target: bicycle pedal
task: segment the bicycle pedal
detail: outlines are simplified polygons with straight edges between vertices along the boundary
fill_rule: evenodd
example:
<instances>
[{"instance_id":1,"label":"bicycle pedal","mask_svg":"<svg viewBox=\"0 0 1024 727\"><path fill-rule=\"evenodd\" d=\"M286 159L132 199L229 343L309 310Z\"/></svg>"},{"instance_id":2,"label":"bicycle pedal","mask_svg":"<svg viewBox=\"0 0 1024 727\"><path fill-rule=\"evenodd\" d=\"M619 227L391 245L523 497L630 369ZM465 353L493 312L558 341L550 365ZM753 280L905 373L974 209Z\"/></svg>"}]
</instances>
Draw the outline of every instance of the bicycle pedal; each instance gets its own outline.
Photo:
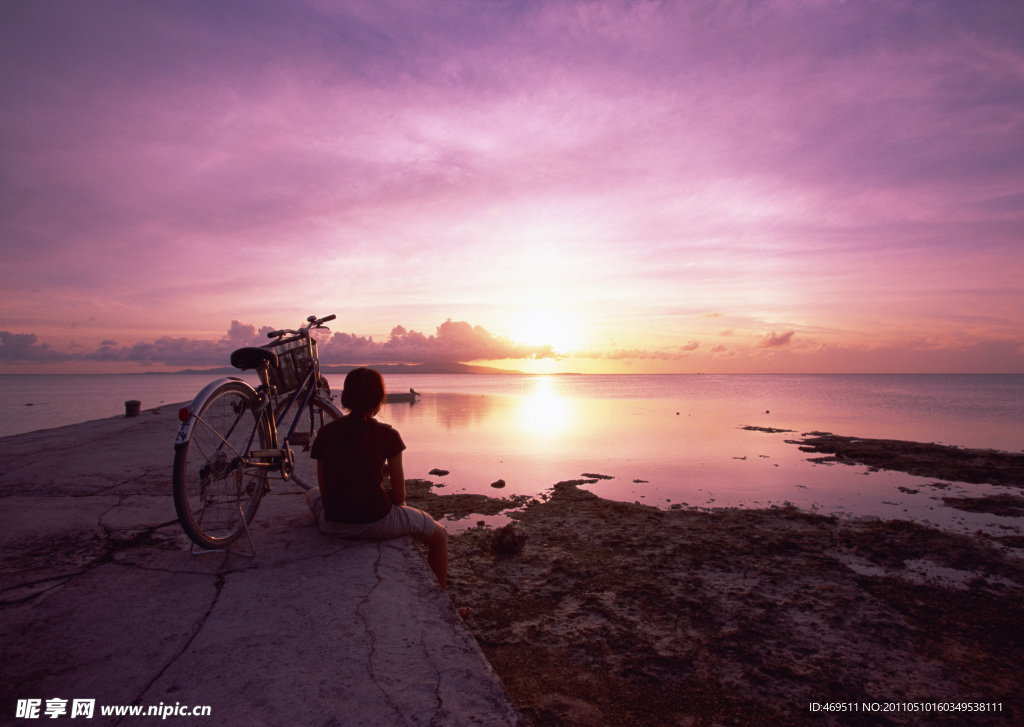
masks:
<instances>
[{"instance_id":1,"label":"bicycle pedal","mask_svg":"<svg viewBox=\"0 0 1024 727\"><path fill-rule=\"evenodd\" d=\"M251 450L249 454L253 457L258 458L280 458L285 456L285 449L264 449L262 450Z\"/></svg>"}]
</instances>

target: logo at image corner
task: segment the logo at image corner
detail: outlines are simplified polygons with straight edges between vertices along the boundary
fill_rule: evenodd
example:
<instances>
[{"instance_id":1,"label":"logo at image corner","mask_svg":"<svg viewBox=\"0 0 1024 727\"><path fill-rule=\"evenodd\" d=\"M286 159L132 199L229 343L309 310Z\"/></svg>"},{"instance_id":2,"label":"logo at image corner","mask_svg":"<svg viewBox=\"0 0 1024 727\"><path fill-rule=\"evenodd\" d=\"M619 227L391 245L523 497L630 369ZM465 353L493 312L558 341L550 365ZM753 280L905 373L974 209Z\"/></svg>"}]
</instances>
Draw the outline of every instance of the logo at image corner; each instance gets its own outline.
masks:
<instances>
[{"instance_id":1,"label":"logo at image corner","mask_svg":"<svg viewBox=\"0 0 1024 727\"><path fill-rule=\"evenodd\" d=\"M73 718L79 717L90 719L94 716L95 699L75 699L52 698L44 700L38 699L18 699L16 707L16 718L23 719L55 718L66 716Z\"/></svg>"}]
</instances>

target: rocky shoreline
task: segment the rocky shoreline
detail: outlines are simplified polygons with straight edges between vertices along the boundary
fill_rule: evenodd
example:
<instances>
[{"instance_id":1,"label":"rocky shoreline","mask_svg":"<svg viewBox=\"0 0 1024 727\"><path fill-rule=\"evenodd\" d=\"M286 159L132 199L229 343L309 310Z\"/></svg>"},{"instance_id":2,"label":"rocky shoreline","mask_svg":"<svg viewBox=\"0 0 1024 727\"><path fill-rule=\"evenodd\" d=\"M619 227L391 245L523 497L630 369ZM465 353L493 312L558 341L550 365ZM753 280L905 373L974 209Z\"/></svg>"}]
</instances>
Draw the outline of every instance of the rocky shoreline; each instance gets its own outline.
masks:
<instances>
[{"instance_id":1,"label":"rocky shoreline","mask_svg":"<svg viewBox=\"0 0 1024 727\"><path fill-rule=\"evenodd\" d=\"M890 724L1012 724L1021 718L1019 675L1024 667L1024 560L1021 539L958 535L903 521L841 519L784 508L761 510L661 510L641 505L604 500L580 488L579 480L559 483L545 499L493 498L477 495L436 495L426 481L411 482L409 503L440 516L495 513L513 507L511 533L478 526L451 538L449 597L468 612L465 621L528 722L535 725ZM916 444L818 435L795 444L866 464L905 471L920 466L921 452ZM944 478L1021 486L1014 468L1020 455L971 450L969 473L960 449L923 444L931 460L957 460ZM969 713L812 713L810 703L983 703L1001 710ZM970 507L1018 508L1024 503L1013 494L971 502Z\"/></svg>"},{"instance_id":2,"label":"rocky shoreline","mask_svg":"<svg viewBox=\"0 0 1024 727\"><path fill-rule=\"evenodd\" d=\"M1024 454L982 449L970 449L930 443L840 436L829 433L812 432L800 440L786 440L799 446L802 451L831 455L813 460L867 465L872 468L905 472L912 475L977 484L988 484L1024 488Z\"/></svg>"}]
</instances>

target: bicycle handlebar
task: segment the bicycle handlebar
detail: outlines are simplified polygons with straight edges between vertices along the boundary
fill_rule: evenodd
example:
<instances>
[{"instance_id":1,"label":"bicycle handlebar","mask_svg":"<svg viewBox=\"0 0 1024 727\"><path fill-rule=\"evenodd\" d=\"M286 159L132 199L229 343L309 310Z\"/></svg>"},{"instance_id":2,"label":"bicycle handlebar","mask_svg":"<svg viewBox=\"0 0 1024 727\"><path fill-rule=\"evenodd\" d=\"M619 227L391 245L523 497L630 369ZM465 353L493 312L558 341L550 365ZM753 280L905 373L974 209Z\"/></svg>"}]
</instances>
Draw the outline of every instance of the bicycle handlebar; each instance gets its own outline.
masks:
<instances>
[{"instance_id":1,"label":"bicycle handlebar","mask_svg":"<svg viewBox=\"0 0 1024 727\"><path fill-rule=\"evenodd\" d=\"M307 332L312 328L322 328L324 323L336 319L336 314L329 315L318 319L314 316L307 317L307 325L297 330L288 329L276 330L266 333L268 338L279 338L286 335L300 335Z\"/></svg>"}]
</instances>

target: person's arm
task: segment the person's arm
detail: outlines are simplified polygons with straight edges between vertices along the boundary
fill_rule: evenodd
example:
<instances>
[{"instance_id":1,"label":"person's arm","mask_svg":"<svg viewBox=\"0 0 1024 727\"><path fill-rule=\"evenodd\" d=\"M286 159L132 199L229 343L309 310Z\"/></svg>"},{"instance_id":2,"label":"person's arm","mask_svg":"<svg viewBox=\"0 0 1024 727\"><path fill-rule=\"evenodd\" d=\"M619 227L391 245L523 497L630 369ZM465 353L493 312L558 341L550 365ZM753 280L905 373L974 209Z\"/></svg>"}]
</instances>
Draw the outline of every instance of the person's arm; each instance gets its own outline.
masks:
<instances>
[{"instance_id":1,"label":"person's arm","mask_svg":"<svg viewBox=\"0 0 1024 727\"><path fill-rule=\"evenodd\" d=\"M395 505L405 506L406 492L402 459L402 453L400 452L388 459L388 466L390 475L391 491L391 498Z\"/></svg>"},{"instance_id":2,"label":"person's arm","mask_svg":"<svg viewBox=\"0 0 1024 727\"><path fill-rule=\"evenodd\" d=\"M317 467L318 487L321 497L323 497L324 489L324 481L323 464L322 460L317 460Z\"/></svg>"}]
</instances>

